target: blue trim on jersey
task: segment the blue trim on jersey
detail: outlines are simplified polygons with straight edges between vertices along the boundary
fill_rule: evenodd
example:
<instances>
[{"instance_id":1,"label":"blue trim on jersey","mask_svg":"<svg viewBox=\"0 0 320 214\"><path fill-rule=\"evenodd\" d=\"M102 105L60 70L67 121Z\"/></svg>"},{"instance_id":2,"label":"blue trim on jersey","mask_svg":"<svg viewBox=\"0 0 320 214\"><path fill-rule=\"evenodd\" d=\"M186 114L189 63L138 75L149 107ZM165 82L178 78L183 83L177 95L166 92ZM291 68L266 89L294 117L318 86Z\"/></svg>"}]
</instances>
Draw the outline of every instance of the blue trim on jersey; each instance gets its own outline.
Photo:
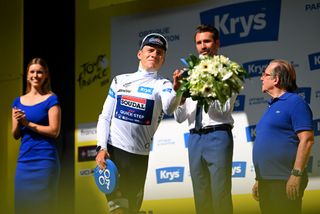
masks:
<instances>
[{"instance_id":1,"label":"blue trim on jersey","mask_svg":"<svg viewBox=\"0 0 320 214\"><path fill-rule=\"evenodd\" d=\"M109 96L111 96L113 98L115 98L115 93L112 89L111 87L109 90L109 94L108 92Z\"/></svg>"},{"instance_id":2,"label":"blue trim on jersey","mask_svg":"<svg viewBox=\"0 0 320 214\"><path fill-rule=\"evenodd\" d=\"M172 92L172 88L167 88L162 90L163 92L167 92L171 93Z\"/></svg>"}]
</instances>

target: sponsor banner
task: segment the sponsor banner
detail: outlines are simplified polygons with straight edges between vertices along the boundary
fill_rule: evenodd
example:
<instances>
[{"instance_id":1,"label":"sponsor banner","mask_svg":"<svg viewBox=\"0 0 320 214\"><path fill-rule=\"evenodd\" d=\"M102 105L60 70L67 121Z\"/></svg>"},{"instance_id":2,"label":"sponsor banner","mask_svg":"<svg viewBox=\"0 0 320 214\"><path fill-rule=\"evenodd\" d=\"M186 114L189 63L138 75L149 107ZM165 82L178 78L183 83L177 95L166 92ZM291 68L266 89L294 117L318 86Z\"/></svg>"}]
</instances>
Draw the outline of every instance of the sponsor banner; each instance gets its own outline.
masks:
<instances>
[{"instance_id":1,"label":"sponsor banner","mask_svg":"<svg viewBox=\"0 0 320 214\"><path fill-rule=\"evenodd\" d=\"M237 44L264 41L278 41L280 14L281 1L272 1L264 0L262 1L252 1L224 6L215 8L200 12L201 23L213 25L220 31L220 43L221 47Z\"/></svg>"},{"instance_id":2,"label":"sponsor banner","mask_svg":"<svg viewBox=\"0 0 320 214\"><path fill-rule=\"evenodd\" d=\"M78 147L78 162L93 161L94 161L97 153L96 150L96 145L91 145L93 146L82 146Z\"/></svg>"},{"instance_id":3,"label":"sponsor banner","mask_svg":"<svg viewBox=\"0 0 320 214\"><path fill-rule=\"evenodd\" d=\"M247 96L243 95L238 95L236 100L235 102L234 109L233 109L235 112L244 111L245 103L245 97Z\"/></svg>"},{"instance_id":4,"label":"sponsor banner","mask_svg":"<svg viewBox=\"0 0 320 214\"><path fill-rule=\"evenodd\" d=\"M92 169L81 169L79 172L79 176L92 176L94 170Z\"/></svg>"},{"instance_id":5,"label":"sponsor banner","mask_svg":"<svg viewBox=\"0 0 320 214\"><path fill-rule=\"evenodd\" d=\"M248 78L251 78L256 77L260 78L262 74L268 65L271 60L272 59L260 59L255 61L247 62L243 63L243 67L247 70L249 74Z\"/></svg>"},{"instance_id":6,"label":"sponsor banner","mask_svg":"<svg viewBox=\"0 0 320 214\"><path fill-rule=\"evenodd\" d=\"M246 167L247 163L244 161L237 161L232 163L232 177L235 178L239 178L243 177L242 178L246 176Z\"/></svg>"},{"instance_id":7,"label":"sponsor banner","mask_svg":"<svg viewBox=\"0 0 320 214\"><path fill-rule=\"evenodd\" d=\"M172 182L183 182L184 174L184 167L168 167L164 168L156 169L157 184Z\"/></svg>"},{"instance_id":8,"label":"sponsor banner","mask_svg":"<svg viewBox=\"0 0 320 214\"><path fill-rule=\"evenodd\" d=\"M309 55L308 57L309 61L309 66L311 71L313 70L320 69L320 52L316 53L314 53Z\"/></svg>"},{"instance_id":9,"label":"sponsor banner","mask_svg":"<svg viewBox=\"0 0 320 214\"><path fill-rule=\"evenodd\" d=\"M248 126L244 129L246 130L247 142L254 142L256 137L256 125L252 125Z\"/></svg>"},{"instance_id":10,"label":"sponsor banner","mask_svg":"<svg viewBox=\"0 0 320 214\"><path fill-rule=\"evenodd\" d=\"M252 160L252 147L256 136L255 128L263 113L268 107L269 94L261 92L261 75L271 60L280 58L290 61L296 70L297 78L298 92L309 104L314 114L315 142L312 157L309 162L308 171L311 178L308 187L310 189L319 189L320 164L319 143L320 94L319 82L320 76L320 50L317 46L320 34L320 28L316 28L320 15L317 2L292 1L288 0L259 0L255 1L237 0L207 0L209 1L195 3L190 6L179 7L158 12L112 18L111 74L116 75L124 71L132 71L137 64L136 53L139 47L139 43L146 34L153 32L161 33L168 39L169 47L167 52L166 61L159 74L171 80L174 69L183 68L180 59L196 53L194 42L194 29L201 23L213 24L219 29L221 46L218 52L243 65L249 74L245 81L244 88L238 96L234 108L233 117L235 122L233 130L234 148L232 175L233 189L233 194L250 194L255 175ZM192 197L192 187L188 162L188 144L189 130L187 122L179 124L170 116L166 116L167 119L161 122L153 140L146 183L145 200ZM182 167L184 172L183 177L173 178L178 169L174 167ZM145 94L152 93L152 89L143 87L138 90ZM297 35L297 25L299 25L299 32L309 32ZM297 46L296 41L306 41L301 45ZM188 25L181 24L181 20L185 21ZM126 50L127 54L123 54L120 50ZM297 24L292 25L293 21Z\"/></svg>"},{"instance_id":11,"label":"sponsor banner","mask_svg":"<svg viewBox=\"0 0 320 214\"><path fill-rule=\"evenodd\" d=\"M306 3L304 9L305 7L305 11L308 12L319 12L320 10L320 2L316 1L308 3Z\"/></svg>"},{"instance_id":12,"label":"sponsor banner","mask_svg":"<svg viewBox=\"0 0 320 214\"><path fill-rule=\"evenodd\" d=\"M97 123L81 123L83 124L78 124L78 127L76 131L77 133L77 141L80 142L95 141L96 139L96 129Z\"/></svg>"}]
</instances>

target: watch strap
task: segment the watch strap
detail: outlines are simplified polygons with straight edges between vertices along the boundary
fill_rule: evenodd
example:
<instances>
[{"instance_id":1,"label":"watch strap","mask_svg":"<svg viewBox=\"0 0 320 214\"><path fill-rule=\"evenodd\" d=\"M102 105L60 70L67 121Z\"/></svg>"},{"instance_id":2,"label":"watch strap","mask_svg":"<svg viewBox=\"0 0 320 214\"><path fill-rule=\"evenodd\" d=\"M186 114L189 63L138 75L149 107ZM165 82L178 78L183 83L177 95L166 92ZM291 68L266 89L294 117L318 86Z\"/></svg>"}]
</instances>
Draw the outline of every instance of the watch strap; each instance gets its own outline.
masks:
<instances>
[{"instance_id":1,"label":"watch strap","mask_svg":"<svg viewBox=\"0 0 320 214\"><path fill-rule=\"evenodd\" d=\"M301 177L303 175L303 171L302 171L298 169L294 169L296 168L292 169L291 174L292 175L299 177Z\"/></svg>"}]
</instances>

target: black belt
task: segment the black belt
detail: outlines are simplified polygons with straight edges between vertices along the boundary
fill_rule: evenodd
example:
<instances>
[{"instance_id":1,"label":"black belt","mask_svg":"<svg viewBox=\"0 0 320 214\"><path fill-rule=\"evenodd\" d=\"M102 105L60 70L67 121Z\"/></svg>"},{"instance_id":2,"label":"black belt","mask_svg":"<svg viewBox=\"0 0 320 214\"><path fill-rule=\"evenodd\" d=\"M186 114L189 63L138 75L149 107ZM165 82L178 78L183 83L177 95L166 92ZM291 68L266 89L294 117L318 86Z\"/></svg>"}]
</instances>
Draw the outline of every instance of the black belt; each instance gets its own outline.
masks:
<instances>
[{"instance_id":1,"label":"black belt","mask_svg":"<svg viewBox=\"0 0 320 214\"><path fill-rule=\"evenodd\" d=\"M190 129L190 133L193 134L205 134L215 131L220 131L222 130L227 131L232 129L232 126L229 124L220 124L218 125L214 125L208 126L201 128L198 130L194 129L196 128Z\"/></svg>"}]
</instances>

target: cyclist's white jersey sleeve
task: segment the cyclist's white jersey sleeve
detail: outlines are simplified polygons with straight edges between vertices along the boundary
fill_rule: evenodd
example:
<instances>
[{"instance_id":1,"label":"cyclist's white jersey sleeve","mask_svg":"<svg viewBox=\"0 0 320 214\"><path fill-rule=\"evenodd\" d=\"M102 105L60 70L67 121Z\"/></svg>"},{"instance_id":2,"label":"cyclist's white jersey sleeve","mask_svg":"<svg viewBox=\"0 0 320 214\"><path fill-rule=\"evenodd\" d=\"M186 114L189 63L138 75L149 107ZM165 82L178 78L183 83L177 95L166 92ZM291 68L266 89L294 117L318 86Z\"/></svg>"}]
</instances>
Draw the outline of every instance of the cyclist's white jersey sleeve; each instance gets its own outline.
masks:
<instances>
[{"instance_id":1,"label":"cyclist's white jersey sleeve","mask_svg":"<svg viewBox=\"0 0 320 214\"><path fill-rule=\"evenodd\" d=\"M181 97L177 98L171 82L157 75L157 72L138 71L131 74L125 74L117 76L112 81L107 98L103 106L102 112L99 116L97 127L97 144L106 149L107 143L128 152L137 154L148 155L150 146L152 142L152 138L159 125L164 113L171 115L179 104Z\"/></svg>"}]
</instances>

